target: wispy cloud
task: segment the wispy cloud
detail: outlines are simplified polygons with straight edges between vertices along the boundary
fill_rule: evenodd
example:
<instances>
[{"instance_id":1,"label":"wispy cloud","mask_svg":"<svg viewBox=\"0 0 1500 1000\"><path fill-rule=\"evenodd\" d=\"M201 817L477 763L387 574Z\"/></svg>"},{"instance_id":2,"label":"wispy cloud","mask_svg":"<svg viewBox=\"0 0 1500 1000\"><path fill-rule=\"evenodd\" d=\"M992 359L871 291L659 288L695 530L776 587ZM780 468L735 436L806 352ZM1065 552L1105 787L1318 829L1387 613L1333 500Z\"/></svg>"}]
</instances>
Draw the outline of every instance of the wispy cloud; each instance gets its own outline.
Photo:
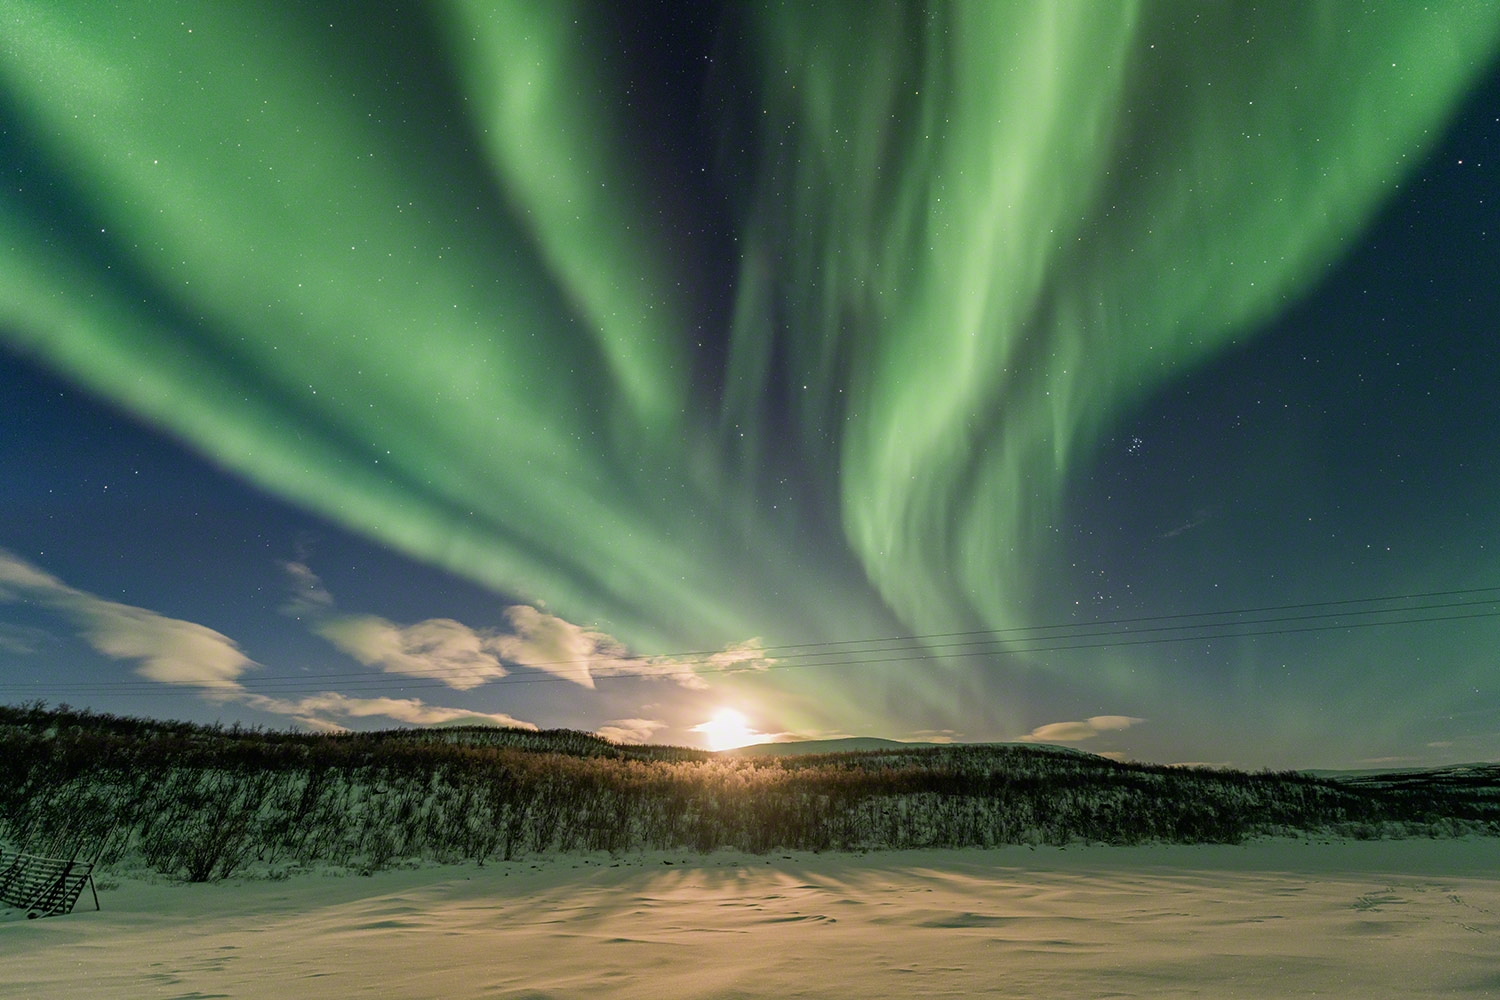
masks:
<instances>
[{"instance_id":1,"label":"wispy cloud","mask_svg":"<svg viewBox=\"0 0 1500 1000\"><path fill-rule=\"evenodd\" d=\"M608 740L620 744L638 745L648 743L655 733L666 726L664 722L657 720L633 718L627 719L612 720L596 730L596 734Z\"/></svg>"},{"instance_id":2,"label":"wispy cloud","mask_svg":"<svg viewBox=\"0 0 1500 1000\"><path fill-rule=\"evenodd\" d=\"M707 669L714 671L734 671L738 670L765 671L775 664L776 659L766 656L762 642L759 638L752 638L745 641L728 645L722 650L708 656L704 664Z\"/></svg>"},{"instance_id":3,"label":"wispy cloud","mask_svg":"<svg viewBox=\"0 0 1500 1000\"><path fill-rule=\"evenodd\" d=\"M1186 532L1196 528L1213 519L1215 512L1209 508L1200 508L1194 512L1190 519L1162 533L1159 537L1163 539L1175 538Z\"/></svg>"},{"instance_id":4,"label":"wispy cloud","mask_svg":"<svg viewBox=\"0 0 1500 1000\"><path fill-rule=\"evenodd\" d=\"M1039 726L1021 738L1021 742L1063 743L1080 742L1092 739L1103 733L1124 730L1147 720L1140 718L1117 715L1100 715L1081 721L1058 722Z\"/></svg>"},{"instance_id":5,"label":"wispy cloud","mask_svg":"<svg viewBox=\"0 0 1500 1000\"><path fill-rule=\"evenodd\" d=\"M51 635L42 629L8 624L0 624L0 650L22 655L31 655L51 639ZM0 600L5 600L4 594L0 591Z\"/></svg>"},{"instance_id":6,"label":"wispy cloud","mask_svg":"<svg viewBox=\"0 0 1500 1000\"><path fill-rule=\"evenodd\" d=\"M146 609L111 601L66 585L61 580L6 551L0 549L0 600L31 600L66 616L95 650L112 659L137 661L136 674L166 684L193 686L224 697L240 690L239 677L258 665L241 651L235 641L204 625L168 617Z\"/></svg>"},{"instance_id":7,"label":"wispy cloud","mask_svg":"<svg viewBox=\"0 0 1500 1000\"><path fill-rule=\"evenodd\" d=\"M229 637L200 624L165 616L151 610L111 601L69 586L56 577L6 551L0 549L0 601L28 600L62 614L94 649L112 659L137 662L136 674L164 684L192 687L211 701L240 703L256 709L284 716L315 730L342 730L344 720L379 716L414 725L474 724L537 729L533 724L502 713L488 713L428 704L416 698L353 698L331 691L295 698L276 698L246 690L239 678L257 666ZM404 637L418 651L447 651L451 659L462 658L440 632L432 637L420 632Z\"/></svg>"},{"instance_id":8,"label":"wispy cloud","mask_svg":"<svg viewBox=\"0 0 1500 1000\"><path fill-rule=\"evenodd\" d=\"M0 549L0 600L15 601L26 598L68 592L72 590L55 577L6 550Z\"/></svg>"},{"instance_id":9,"label":"wispy cloud","mask_svg":"<svg viewBox=\"0 0 1500 1000\"><path fill-rule=\"evenodd\" d=\"M287 603L281 609L284 613L297 617L308 615L316 616L328 612L334 605L333 598L320 579L304 561L286 561L281 564L291 581L291 595Z\"/></svg>"},{"instance_id":10,"label":"wispy cloud","mask_svg":"<svg viewBox=\"0 0 1500 1000\"><path fill-rule=\"evenodd\" d=\"M929 729L915 731L910 734L910 739L914 741L946 744L955 742L962 734L955 730L951 729L933 730Z\"/></svg>"},{"instance_id":11,"label":"wispy cloud","mask_svg":"<svg viewBox=\"0 0 1500 1000\"><path fill-rule=\"evenodd\" d=\"M288 716L312 728L334 731L345 729L343 725L330 716L349 718L364 718L379 716L414 725L484 725L537 730L537 725L502 713L483 713L464 709L432 705L415 698L354 698L330 691L293 699L275 698L257 694L247 694L241 700L252 708Z\"/></svg>"}]
</instances>

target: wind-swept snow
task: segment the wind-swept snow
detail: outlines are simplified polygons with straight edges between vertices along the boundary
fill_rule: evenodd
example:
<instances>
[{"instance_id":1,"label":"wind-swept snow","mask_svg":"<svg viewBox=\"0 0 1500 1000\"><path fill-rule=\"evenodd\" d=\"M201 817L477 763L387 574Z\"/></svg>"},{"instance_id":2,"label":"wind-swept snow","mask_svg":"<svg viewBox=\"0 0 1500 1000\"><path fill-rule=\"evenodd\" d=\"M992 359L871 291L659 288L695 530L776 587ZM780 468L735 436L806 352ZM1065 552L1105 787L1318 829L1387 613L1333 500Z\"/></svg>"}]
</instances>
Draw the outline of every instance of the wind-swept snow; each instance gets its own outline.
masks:
<instances>
[{"instance_id":1,"label":"wind-swept snow","mask_svg":"<svg viewBox=\"0 0 1500 1000\"><path fill-rule=\"evenodd\" d=\"M587 998L760 997L1179 997L1479 997L1500 994L1500 882L1495 839L1310 843L1272 840L1233 846L1086 847L838 854L584 856L386 871L367 878L308 873L281 880L235 880L202 886L125 878L101 894L102 910L28 922L12 911L0 924L0 995L9 997L288 996L304 999L347 996Z\"/></svg>"}]
</instances>

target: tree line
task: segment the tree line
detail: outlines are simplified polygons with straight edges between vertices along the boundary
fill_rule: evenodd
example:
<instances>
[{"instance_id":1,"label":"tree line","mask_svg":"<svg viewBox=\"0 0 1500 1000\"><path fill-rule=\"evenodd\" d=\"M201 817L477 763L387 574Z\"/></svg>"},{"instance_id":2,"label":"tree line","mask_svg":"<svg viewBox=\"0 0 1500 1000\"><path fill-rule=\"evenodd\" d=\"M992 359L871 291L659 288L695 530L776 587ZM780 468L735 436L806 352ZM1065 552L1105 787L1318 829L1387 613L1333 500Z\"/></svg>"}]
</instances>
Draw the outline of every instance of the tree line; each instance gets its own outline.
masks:
<instances>
[{"instance_id":1,"label":"tree line","mask_svg":"<svg viewBox=\"0 0 1500 1000\"><path fill-rule=\"evenodd\" d=\"M16 849L53 856L95 858L106 867L127 860L194 882L220 879L256 863L287 868L325 863L372 871L405 859L491 861L553 852L851 850L1039 844L1231 843L1255 836L1395 836L1500 835L1500 770L1344 782L1310 775L1129 764L1051 747L968 745L783 757L733 757L685 748L620 746L589 733L475 728L312 734L136 719L34 704L0 708L0 839Z\"/></svg>"}]
</instances>

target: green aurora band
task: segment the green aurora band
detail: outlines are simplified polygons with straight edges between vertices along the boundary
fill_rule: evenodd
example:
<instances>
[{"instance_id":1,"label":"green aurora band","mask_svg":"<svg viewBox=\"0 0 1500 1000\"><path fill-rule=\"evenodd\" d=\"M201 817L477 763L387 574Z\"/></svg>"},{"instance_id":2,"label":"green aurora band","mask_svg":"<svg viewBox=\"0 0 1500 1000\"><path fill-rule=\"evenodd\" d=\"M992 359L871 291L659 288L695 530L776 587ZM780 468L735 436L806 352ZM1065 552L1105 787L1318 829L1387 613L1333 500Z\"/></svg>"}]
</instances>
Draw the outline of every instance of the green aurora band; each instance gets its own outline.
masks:
<instances>
[{"instance_id":1,"label":"green aurora band","mask_svg":"<svg viewBox=\"0 0 1500 1000\"><path fill-rule=\"evenodd\" d=\"M576 621L600 624L645 653L759 637L770 643L1024 624L1068 471L1123 412L1257 328L1314 285L1432 142L1500 41L1500 4L1229 4L997 2L771 5L741 12L755 108L744 119L738 274L714 371L696 348L709 297L690 239L668 221L673 178L658 176L622 103L597 4L458 2L428 7L459 99L396 93L341 24L292 7L201 2L102 5L4 0L0 76L8 155L25 161L27 184L0 197L0 337L267 489L394 548Z\"/></svg>"}]
</instances>

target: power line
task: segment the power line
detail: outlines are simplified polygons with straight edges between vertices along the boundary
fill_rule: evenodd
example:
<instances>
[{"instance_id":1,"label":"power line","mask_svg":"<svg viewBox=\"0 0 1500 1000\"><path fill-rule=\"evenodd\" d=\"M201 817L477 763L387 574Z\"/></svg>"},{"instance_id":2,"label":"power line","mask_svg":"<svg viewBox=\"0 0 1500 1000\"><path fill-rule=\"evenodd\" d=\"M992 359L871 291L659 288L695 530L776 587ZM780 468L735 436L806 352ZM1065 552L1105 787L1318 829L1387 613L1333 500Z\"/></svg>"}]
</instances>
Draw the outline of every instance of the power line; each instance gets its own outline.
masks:
<instances>
[{"instance_id":1,"label":"power line","mask_svg":"<svg viewBox=\"0 0 1500 1000\"><path fill-rule=\"evenodd\" d=\"M970 657L1035 654L1085 649L1244 638L1500 617L1500 610L1433 616L1428 612L1493 606L1499 598L1338 611L1316 610L1500 593L1500 588L1474 588L1393 596L1267 606L1247 609L1133 617L1119 619L771 646L757 649L762 653L785 650L764 666L716 661L725 651L706 651L620 659L624 666L611 667L594 658L524 664L538 672L495 677L481 669L465 672L436 668L415 672L344 672L307 677L271 678L245 686L246 692L268 696L318 693L335 684L346 690L388 689L395 679L405 688L455 688L450 680L475 680L496 686L573 682L546 667L593 667L591 675L596 681L615 677L668 678L691 675L942 660ZM49 692L162 693L163 681L132 679L46 686ZM1317 625L1243 631L1254 626L1323 621ZM0 692L35 691L34 687L0 682ZM1306 611L1311 613L1246 619L1246 615L1265 615L1282 611ZM208 690L198 685L179 685L197 691ZM1191 635L1166 635L1162 633L1187 631ZM1409 616L1369 620L1371 616ZM930 642L937 639L961 639L956 642Z\"/></svg>"}]
</instances>

